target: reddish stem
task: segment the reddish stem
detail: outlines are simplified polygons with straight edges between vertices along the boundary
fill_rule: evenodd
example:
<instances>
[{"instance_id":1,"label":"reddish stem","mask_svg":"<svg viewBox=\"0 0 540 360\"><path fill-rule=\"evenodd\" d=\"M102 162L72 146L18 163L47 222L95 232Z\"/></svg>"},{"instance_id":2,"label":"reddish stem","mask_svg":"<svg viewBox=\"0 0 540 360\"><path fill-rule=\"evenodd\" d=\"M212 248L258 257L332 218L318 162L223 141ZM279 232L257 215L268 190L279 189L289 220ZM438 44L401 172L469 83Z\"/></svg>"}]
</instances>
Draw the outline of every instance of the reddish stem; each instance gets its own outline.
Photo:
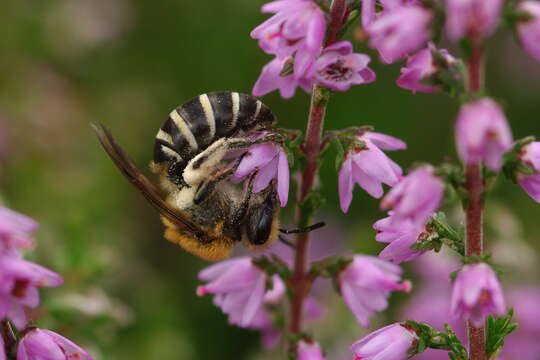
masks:
<instances>
[{"instance_id":1,"label":"reddish stem","mask_svg":"<svg viewBox=\"0 0 540 360\"><path fill-rule=\"evenodd\" d=\"M481 255L483 251L483 238L484 182L482 176L482 172L480 163L467 165L465 169L466 182L466 186L469 196L466 211L466 255ZM471 37L472 51L467 63L468 71L468 89L469 93L477 93L482 89L484 72L482 48L481 40L477 37ZM487 360L485 345L485 327L476 328L468 321L469 360Z\"/></svg>"},{"instance_id":2,"label":"reddish stem","mask_svg":"<svg viewBox=\"0 0 540 360\"><path fill-rule=\"evenodd\" d=\"M299 203L303 202L314 187L318 172L318 158L321 150L322 136L325 115L329 94L326 89L318 85L314 85L312 92L311 103L306 133L306 138L302 148L307 160L302 176L299 197ZM289 331L294 334L302 332L302 325L303 303L310 286L310 280L306 272L309 249L309 233L298 234L297 238L292 282L290 283L293 288L293 297L291 303L291 319L289 325ZM346 10L346 0L334 0L332 3L328 33L325 44L327 46L335 42L338 32L342 25ZM306 219L306 214L302 214L300 208L298 208L297 219Z\"/></svg>"}]
</instances>

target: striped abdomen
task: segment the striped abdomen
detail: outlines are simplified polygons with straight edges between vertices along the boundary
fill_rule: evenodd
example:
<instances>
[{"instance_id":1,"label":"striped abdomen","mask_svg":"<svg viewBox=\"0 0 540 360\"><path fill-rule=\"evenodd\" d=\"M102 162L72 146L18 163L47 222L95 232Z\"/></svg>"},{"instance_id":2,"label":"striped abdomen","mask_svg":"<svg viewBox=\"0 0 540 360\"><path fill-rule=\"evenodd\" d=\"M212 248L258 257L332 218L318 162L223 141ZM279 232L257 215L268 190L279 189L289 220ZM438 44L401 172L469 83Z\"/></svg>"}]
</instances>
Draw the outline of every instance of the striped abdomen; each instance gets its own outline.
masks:
<instances>
[{"instance_id":1,"label":"striped abdomen","mask_svg":"<svg viewBox=\"0 0 540 360\"><path fill-rule=\"evenodd\" d=\"M216 140L223 137L231 137L243 132L248 132L255 129L270 125L275 122L275 118L267 106L255 98L251 96L234 92L212 92L195 97L172 111L156 136L154 148L154 162L157 164L165 162L174 162L179 169L184 167L190 159L205 149Z\"/></svg>"}]
</instances>

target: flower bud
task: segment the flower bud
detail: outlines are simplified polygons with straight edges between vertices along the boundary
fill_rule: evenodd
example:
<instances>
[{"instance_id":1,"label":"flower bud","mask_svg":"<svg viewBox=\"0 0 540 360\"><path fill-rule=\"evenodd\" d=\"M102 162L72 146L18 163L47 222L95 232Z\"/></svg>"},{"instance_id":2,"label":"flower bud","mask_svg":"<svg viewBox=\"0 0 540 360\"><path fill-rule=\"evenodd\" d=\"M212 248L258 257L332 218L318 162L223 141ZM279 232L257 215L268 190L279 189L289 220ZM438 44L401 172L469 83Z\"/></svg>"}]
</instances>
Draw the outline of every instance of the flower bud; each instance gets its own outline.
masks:
<instances>
[{"instance_id":1,"label":"flower bud","mask_svg":"<svg viewBox=\"0 0 540 360\"><path fill-rule=\"evenodd\" d=\"M497 25L502 3L502 0L446 0L446 30L449 37L452 41L456 41L466 36L485 37L490 36L494 31Z\"/></svg>"},{"instance_id":2,"label":"flower bud","mask_svg":"<svg viewBox=\"0 0 540 360\"><path fill-rule=\"evenodd\" d=\"M528 195L536 201L540 203L540 142L532 142L522 148L519 157L522 162L534 170L534 174L518 174L517 179L518 183Z\"/></svg>"},{"instance_id":3,"label":"flower bud","mask_svg":"<svg viewBox=\"0 0 540 360\"><path fill-rule=\"evenodd\" d=\"M408 359L410 355L415 353L416 348L419 338L417 334L410 328L404 324L394 323L378 330L370 334L353 344L350 349L354 352L354 360L404 360Z\"/></svg>"},{"instance_id":4,"label":"flower bud","mask_svg":"<svg viewBox=\"0 0 540 360\"><path fill-rule=\"evenodd\" d=\"M297 360L325 360L323 355L322 350L317 342L308 342L301 339L297 344Z\"/></svg>"},{"instance_id":5,"label":"flower bud","mask_svg":"<svg viewBox=\"0 0 540 360\"><path fill-rule=\"evenodd\" d=\"M501 287L498 279L495 273L491 267L484 263L477 263L463 266L462 270L458 274L454 282L451 299L451 311L455 317L469 319L475 327L481 327L484 323L485 319L487 315L495 315L500 316L505 314L505 304Z\"/></svg>"},{"instance_id":6,"label":"flower bud","mask_svg":"<svg viewBox=\"0 0 540 360\"><path fill-rule=\"evenodd\" d=\"M26 333L20 341L17 348L17 360L70 360L74 359L87 360L92 360L90 354L80 347L66 338L52 331L35 328Z\"/></svg>"},{"instance_id":7,"label":"flower bud","mask_svg":"<svg viewBox=\"0 0 540 360\"><path fill-rule=\"evenodd\" d=\"M540 61L540 3L536 1L527 1L519 2L518 9L524 13L528 19L518 20L516 29L518 37L522 47L526 51L537 60Z\"/></svg>"},{"instance_id":8,"label":"flower bud","mask_svg":"<svg viewBox=\"0 0 540 360\"><path fill-rule=\"evenodd\" d=\"M504 153L511 149L512 145L512 136L511 131L504 114L498 104L489 98L484 98L464 104L460 110L456 124L456 137L457 149L460 157L465 164L474 164L484 160L487 167L494 171L499 170L502 164L502 158Z\"/></svg>"}]
</instances>

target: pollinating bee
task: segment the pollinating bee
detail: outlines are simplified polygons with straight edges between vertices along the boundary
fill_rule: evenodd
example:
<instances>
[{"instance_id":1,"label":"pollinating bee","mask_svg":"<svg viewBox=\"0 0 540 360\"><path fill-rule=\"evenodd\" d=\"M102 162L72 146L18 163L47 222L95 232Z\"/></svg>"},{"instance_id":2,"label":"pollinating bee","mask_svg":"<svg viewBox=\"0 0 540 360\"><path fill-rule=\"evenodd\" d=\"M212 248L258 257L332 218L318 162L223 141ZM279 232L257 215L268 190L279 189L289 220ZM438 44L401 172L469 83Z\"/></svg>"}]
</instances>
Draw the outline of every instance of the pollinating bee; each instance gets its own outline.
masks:
<instances>
[{"instance_id":1,"label":"pollinating bee","mask_svg":"<svg viewBox=\"0 0 540 360\"><path fill-rule=\"evenodd\" d=\"M108 130L103 125L92 125L103 147L118 168L158 211L166 228L164 237L191 253L208 260L215 261L228 257L236 242L242 242L247 248L255 249L267 246L279 236L279 206L277 202L275 187L271 184L258 194L253 192L254 173L247 180L247 184L242 188L225 180L235 171L234 161L227 166L221 166L226 155L238 150L245 150L254 144L277 141L278 135L270 132L258 137L251 136L276 124L276 119L268 107L254 97L236 92L212 92L195 97L172 111L157 133L155 140L153 161L149 164L151 171L158 175L160 182L156 185L142 173L117 144Z\"/></svg>"}]
</instances>

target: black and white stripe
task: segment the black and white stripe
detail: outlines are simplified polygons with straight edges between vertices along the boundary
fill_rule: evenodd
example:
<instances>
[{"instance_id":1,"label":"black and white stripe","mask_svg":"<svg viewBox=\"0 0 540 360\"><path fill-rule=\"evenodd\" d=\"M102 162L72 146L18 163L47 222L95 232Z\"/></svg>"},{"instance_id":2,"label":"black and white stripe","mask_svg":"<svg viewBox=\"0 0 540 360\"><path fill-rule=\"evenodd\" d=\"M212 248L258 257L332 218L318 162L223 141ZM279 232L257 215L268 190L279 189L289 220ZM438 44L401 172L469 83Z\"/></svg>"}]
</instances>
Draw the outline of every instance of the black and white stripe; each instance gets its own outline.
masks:
<instances>
[{"instance_id":1,"label":"black and white stripe","mask_svg":"<svg viewBox=\"0 0 540 360\"><path fill-rule=\"evenodd\" d=\"M211 93L203 94L188 101L171 112L168 118L164 123L156 136L154 148L154 163L172 162L177 163L177 167L181 169L195 156L221 137L232 137L241 133L245 134L255 129L273 124L276 120L269 108L257 99L251 96L234 92L213 92Z\"/></svg>"}]
</instances>

